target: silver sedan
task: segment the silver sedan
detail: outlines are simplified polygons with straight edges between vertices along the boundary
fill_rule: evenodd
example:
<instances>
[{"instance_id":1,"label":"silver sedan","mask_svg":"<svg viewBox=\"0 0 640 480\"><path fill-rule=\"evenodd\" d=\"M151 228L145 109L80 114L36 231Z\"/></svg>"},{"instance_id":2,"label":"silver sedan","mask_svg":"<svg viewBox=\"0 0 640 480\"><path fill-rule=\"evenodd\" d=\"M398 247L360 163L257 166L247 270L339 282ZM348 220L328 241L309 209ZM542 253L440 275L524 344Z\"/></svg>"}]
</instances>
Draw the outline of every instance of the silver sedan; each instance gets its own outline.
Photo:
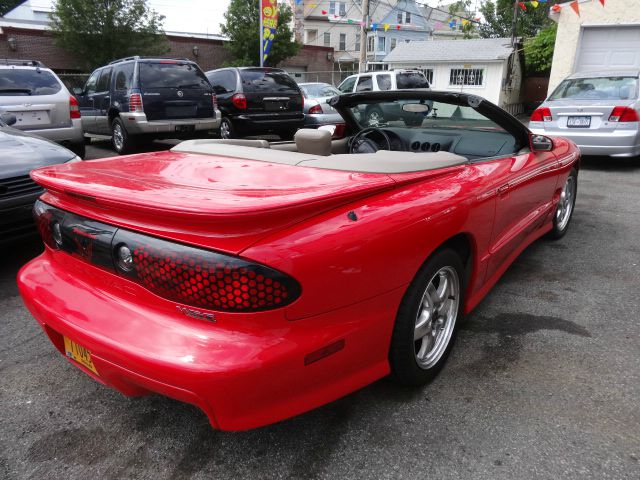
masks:
<instances>
[{"instance_id":1,"label":"silver sedan","mask_svg":"<svg viewBox=\"0 0 640 480\"><path fill-rule=\"evenodd\" d=\"M640 119L639 82L640 71L636 70L611 71L576 73L565 79L532 115L529 126L533 133L552 137L556 136L570 139L578 145L583 155L602 155L616 157L634 157L640 155Z\"/></svg>"},{"instance_id":2,"label":"silver sedan","mask_svg":"<svg viewBox=\"0 0 640 480\"><path fill-rule=\"evenodd\" d=\"M329 99L342 93L331 85L326 83L301 83L299 85L304 96L305 128L316 128L323 125L334 125L340 123L345 123L340 114L332 107L325 102Z\"/></svg>"}]
</instances>

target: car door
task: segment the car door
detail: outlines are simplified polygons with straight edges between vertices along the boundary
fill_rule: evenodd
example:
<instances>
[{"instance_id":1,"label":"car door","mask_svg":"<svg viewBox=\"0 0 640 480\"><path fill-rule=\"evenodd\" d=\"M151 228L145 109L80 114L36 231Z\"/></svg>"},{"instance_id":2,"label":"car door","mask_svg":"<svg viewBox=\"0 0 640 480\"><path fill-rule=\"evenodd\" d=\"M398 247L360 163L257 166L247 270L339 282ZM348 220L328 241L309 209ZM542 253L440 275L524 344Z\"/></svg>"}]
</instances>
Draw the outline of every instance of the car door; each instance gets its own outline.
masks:
<instances>
[{"instance_id":1,"label":"car door","mask_svg":"<svg viewBox=\"0 0 640 480\"><path fill-rule=\"evenodd\" d=\"M111 97L111 81L113 68L107 67L102 70L96 86L96 92L93 96L96 115L95 119L96 131L99 134L109 135L111 128L108 121L108 112L110 107Z\"/></svg>"},{"instance_id":2,"label":"car door","mask_svg":"<svg viewBox=\"0 0 640 480\"><path fill-rule=\"evenodd\" d=\"M558 184L558 160L552 152L533 151L529 148L525 148L516 154L496 161L502 163L501 170L503 174L499 176L499 184L495 184L496 204L496 213L490 249L490 259L487 272L488 278L510 262L523 246L531 241L531 237L549 220L553 205L552 200Z\"/></svg>"},{"instance_id":3,"label":"car door","mask_svg":"<svg viewBox=\"0 0 640 480\"><path fill-rule=\"evenodd\" d=\"M95 107L95 102L94 98L96 91L97 82L100 75L100 70L95 70L90 76L85 85L81 94L77 95L82 121L83 131L89 133L96 133L95 122L95 118L97 114Z\"/></svg>"},{"instance_id":4,"label":"car door","mask_svg":"<svg viewBox=\"0 0 640 480\"><path fill-rule=\"evenodd\" d=\"M357 76L352 76L347 78L339 85L338 90L342 93L352 93L357 79Z\"/></svg>"}]
</instances>

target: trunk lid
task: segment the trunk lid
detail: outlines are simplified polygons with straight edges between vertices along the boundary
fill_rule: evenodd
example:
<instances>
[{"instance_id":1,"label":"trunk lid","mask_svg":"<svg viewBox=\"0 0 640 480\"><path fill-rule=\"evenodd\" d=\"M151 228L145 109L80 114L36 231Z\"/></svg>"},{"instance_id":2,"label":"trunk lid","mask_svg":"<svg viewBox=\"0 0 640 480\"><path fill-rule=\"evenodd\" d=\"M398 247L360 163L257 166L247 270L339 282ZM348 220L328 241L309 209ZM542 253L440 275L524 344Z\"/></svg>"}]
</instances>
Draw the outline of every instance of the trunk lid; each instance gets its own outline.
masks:
<instances>
[{"instance_id":1,"label":"trunk lid","mask_svg":"<svg viewBox=\"0 0 640 480\"><path fill-rule=\"evenodd\" d=\"M612 132L618 127L619 123L615 122L609 122L609 118L612 112L615 107L629 107L634 108L634 100L576 100L567 99L565 100L558 100L548 101L542 106L546 106L551 110L553 121L544 123L545 130L552 131L585 131ZM581 123L587 122L588 126L580 125L579 117L585 120ZM575 121L574 125L569 124Z\"/></svg>"},{"instance_id":2,"label":"trunk lid","mask_svg":"<svg viewBox=\"0 0 640 480\"><path fill-rule=\"evenodd\" d=\"M290 113L297 114L303 111L302 93L296 83L286 72L275 69L253 68L239 69L242 87L242 91L247 98L247 113L259 113L279 115Z\"/></svg>"},{"instance_id":3,"label":"trunk lid","mask_svg":"<svg viewBox=\"0 0 640 480\"><path fill-rule=\"evenodd\" d=\"M43 200L75 213L120 226L233 253L237 253L267 234L356 199L393 188L396 183L389 175L326 170L226 157L175 152L156 152L112 159L41 168L32 172L34 180L49 190Z\"/></svg>"}]
</instances>

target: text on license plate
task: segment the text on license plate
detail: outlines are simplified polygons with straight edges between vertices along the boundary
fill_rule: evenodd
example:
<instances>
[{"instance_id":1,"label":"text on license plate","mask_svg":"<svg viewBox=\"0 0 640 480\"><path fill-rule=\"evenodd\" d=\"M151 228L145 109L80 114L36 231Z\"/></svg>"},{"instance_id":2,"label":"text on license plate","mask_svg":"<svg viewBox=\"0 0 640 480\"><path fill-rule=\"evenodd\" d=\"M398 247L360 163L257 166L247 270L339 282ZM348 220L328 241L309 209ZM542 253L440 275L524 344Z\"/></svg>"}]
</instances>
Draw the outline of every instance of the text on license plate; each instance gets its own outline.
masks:
<instances>
[{"instance_id":1,"label":"text on license plate","mask_svg":"<svg viewBox=\"0 0 640 480\"><path fill-rule=\"evenodd\" d=\"M567 122L567 127L582 128L589 128L591 121L591 116L569 116Z\"/></svg>"},{"instance_id":2,"label":"text on license plate","mask_svg":"<svg viewBox=\"0 0 640 480\"><path fill-rule=\"evenodd\" d=\"M78 344L74 342L65 336L64 339L65 352L68 357L74 360L84 366L95 374L99 374L98 373L94 365L92 360L90 351Z\"/></svg>"}]
</instances>

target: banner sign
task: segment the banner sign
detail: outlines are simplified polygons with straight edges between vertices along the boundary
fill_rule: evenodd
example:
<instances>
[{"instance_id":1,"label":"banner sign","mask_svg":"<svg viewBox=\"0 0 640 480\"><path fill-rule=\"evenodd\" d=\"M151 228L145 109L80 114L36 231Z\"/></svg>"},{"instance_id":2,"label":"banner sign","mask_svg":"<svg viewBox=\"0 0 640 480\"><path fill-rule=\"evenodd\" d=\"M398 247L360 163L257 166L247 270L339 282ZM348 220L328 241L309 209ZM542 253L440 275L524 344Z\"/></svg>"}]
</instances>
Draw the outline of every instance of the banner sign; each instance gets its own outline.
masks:
<instances>
[{"instance_id":1,"label":"banner sign","mask_svg":"<svg viewBox=\"0 0 640 480\"><path fill-rule=\"evenodd\" d=\"M262 51L262 56L261 63L265 62L268 56L276 33L278 20L278 13L277 0L261 0L261 5Z\"/></svg>"}]
</instances>

